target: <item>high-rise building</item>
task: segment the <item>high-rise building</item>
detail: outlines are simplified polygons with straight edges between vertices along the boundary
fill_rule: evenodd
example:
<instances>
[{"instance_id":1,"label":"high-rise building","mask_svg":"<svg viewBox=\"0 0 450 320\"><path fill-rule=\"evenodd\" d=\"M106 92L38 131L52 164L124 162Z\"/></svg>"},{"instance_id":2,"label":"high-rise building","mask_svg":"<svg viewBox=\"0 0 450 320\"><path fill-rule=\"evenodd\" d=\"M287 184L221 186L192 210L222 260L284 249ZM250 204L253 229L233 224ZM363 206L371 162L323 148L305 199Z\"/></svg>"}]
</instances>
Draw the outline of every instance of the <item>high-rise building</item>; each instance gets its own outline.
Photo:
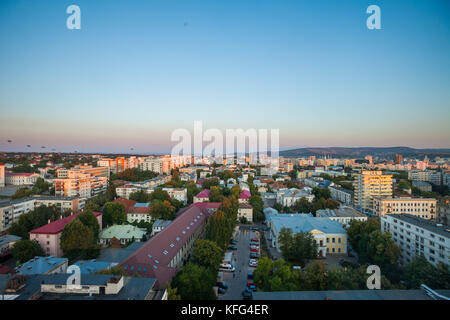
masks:
<instances>
[{"instance_id":1,"label":"high-rise building","mask_svg":"<svg viewBox=\"0 0 450 320\"><path fill-rule=\"evenodd\" d=\"M403 160L403 156L400 154L395 154L395 164L401 164Z\"/></svg>"},{"instance_id":2,"label":"high-rise building","mask_svg":"<svg viewBox=\"0 0 450 320\"><path fill-rule=\"evenodd\" d=\"M373 213L374 209L373 201L374 203L373 197L377 196L380 197L391 197L393 192L393 184L392 175L386 175L381 172L383 171L373 171L363 170L361 173L356 175L356 179L353 183L355 189L354 192L354 205L359 208L362 212L367 213Z\"/></svg>"},{"instance_id":3,"label":"high-rise building","mask_svg":"<svg viewBox=\"0 0 450 320\"><path fill-rule=\"evenodd\" d=\"M4 187L5 185L5 165L2 163L0 163L0 188Z\"/></svg>"}]
</instances>

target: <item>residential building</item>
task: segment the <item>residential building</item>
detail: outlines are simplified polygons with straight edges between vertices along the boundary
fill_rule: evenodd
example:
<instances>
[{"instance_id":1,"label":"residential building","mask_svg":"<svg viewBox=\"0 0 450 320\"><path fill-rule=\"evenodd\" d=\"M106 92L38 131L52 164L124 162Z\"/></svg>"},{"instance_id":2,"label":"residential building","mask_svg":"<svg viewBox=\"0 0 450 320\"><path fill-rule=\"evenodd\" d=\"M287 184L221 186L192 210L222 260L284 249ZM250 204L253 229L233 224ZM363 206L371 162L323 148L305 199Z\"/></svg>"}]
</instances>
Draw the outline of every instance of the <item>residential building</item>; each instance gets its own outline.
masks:
<instances>
[{"instance_id":1,"label":"residential building","mask_svg":"<svg viewBox=\"0 0 450 320\"><path fill-rule=\"evenodd\" d=\"M442 183L442 176L441 172L439 172L431 170L424 170L422 171L408 171L408 180L417 181L422 181L431 183L437 185L441 185Z\"/></svg>"},{"instance_id":2,"label":"residential building","mask_svg":"<svg viewBox=\"0 0 450 320\"><path fill-rule=\"evenodd\" d=\"M306 199L310 202L312 202L314 198L314 195L304 190L301 190L296 188L292 188L290 189L278 190L276 193L276 202L282 204L280 205L289 207L292 206L298 201L302 198Z\"/></svg>"},{"instance_id":3,"label":"residential building","mask_svg":"<svg viewBox=\"0 0 450 320\"><path fill-rule=\"evenodd\" d=\"M436 214L437 200L430 198L422 198L400 197L394 197L396 198L388 197L384 198L378 197L374 197L374 214L379 217L385 216L387 214L408 214L420 217L426 219L436 219Z\"/></svg>"},{"instance_id":4,"label":"residential building","mask_svg":"<svg viewBox=\"0 0 450 320\"><path fill-rule=\"evenodd\" d=\"M271 245L279 251L280 251L279 235L283 228L291 229L292 233L308 233L312 234L318 246L318 257L326 257L327 254L343 254L347 253L347 233L338 221L333 221L329 218L315 217L305 214L276 214L270 214L269 223L270 231Z\"/></svg>"},{"instance_id":5,"label":"residential building","mask_svg":"<svg viewBox=\"0 0 450 320\"><path fill-rule=\"evenodd\" d=\"M239 203L238 211L237 220L242 220L240 219L244 218L249 222L253 222L253 208L249 203L243 202L241 203Z\"/></svg>"},{"instance_id":6,"label":"residential building","mask_svg":"<svg viewBox=\"0 0 450 320\"><path fill-rule=\"evenodd\" d=\"M326 217L333 221L339 222L344 228L349 228L351 221L367 221L367 216L362 214L356 210L350 207L345 206L341 206L337 209L324 209L316 211L316 217Z\"/></svg>"},{"instance_id":7,"label":"residential building","mask_svg":"<svg viewBox=\"0 0 450 320\"><path fill-rule=\"evenodd\" d=\"M46 254L57 257L63 257L63 250L61 249L60 242L61 235L63 230L66 225L78 216L78 214L73 214L69 216L49 223L39 228L35 229L30 232L30 240L34 240L39 243ZM95 215L99 224L100 232L102 229L102 214L99 212L92 213Z\"/></svg>"},{"instance_id":8,"label":"residential building","mask_svg":"<svg viewBox=\"0 0 450 320\"><path fill-rule=\"evenodd\" d=\"M15 270L18 274L29 275L37 275L35 274L45 275L59 273L66 273L68 265L68 258L60 258L52 256L47 256L45 257L36 257L15 268Z\"/></svg>"},{"instance_id":9,"label":"residential building","mask_svg":"<svg viewBox=\"0 0 450 320\"><path fill-rule=\"evenodd\" d=\"M338 201L346 205L352 206L351 205L353 204L354 192L351 190L347 189L337 186L330 186L327 188L331 191L330 192L331 199Z\"/></svg>"},{"instance_id":10,"label":"residential building","mask_svg":"<svg viewBox=\"0 0 450 320\"><path fill-rule=\"evenodd\" d=\"M7 256L11 254L11 249L14 244L20 240L22 238L14 235L6 235L4 236L0 236L0 258L6 257Z\"/></svg>"},{"instance_id":11,"label":"residential building","mask_svg":"<svg viewBox=\"0 0 450 320\"><path fill-rule=\"evenodd\" d=\"M73 196L78 196L84 198L89 198L105 192L108 186L109 174L109 167L99 167L93 168L89 166L87 167L81 167L69 170L63 169L58 169L58 178L54 180L55 184L55 195L68 197Z\"/></svg>"},{"instance_id":12,"label":"residential building","mask_svg":"<svg viewBox=\"0 0 450 320\"><path fill-rule=\"evenodd\" d=\"M0 202L0 233L4 232L11 227L12 223L18 220L21 215L28 212L32 211L35 207L35 201L30 198L25 198L27 199L22 199L7 201Z\"/></svg>"},{"instance_id":13,"label":"residential building","mask_svg":"<svg viewBox=\"0 0 450 320\"><path fill-rule=\"evenodd\" d=\"M165 287L188 258L193 246L194 241L202 236L206 227L208 214L201 208L194 206L189 208L180 215L160 232L150 239L140 248L120 264L129 274L137 274L143 277L157 278L157 287Z\"/></svg>"},{"instance_id":14,"label":"residential building","mask_svg":"<svg viewBox=\"0 0 450 320\"><path fill-rule=\"evenodd\" d=\"M193 203L201 202L205 202L209 201L210 194L210 190L209 189L205 189L203 190L195 196L193 198Z\"/></svg>"},{"instance_id":15,"label":"residential building","mask_svg":"<svg viewBox=\"0 0 450 320\"><path fill-rule=\"evenodd\" d=\"M249 203L249 202L251 195L250 191L246 190L242 190L239 196L238 202L241 203Z\"/></svg>"},{"instance_id":16,"label":"residential building","mask_svg":"<svg viewBox=\"0 0 450 320\"><path fill-rule=\"evenodd\" d=\"M152 217L150 211L149 203L136 203L132 206L130 206L126 208L127 217L127 221L130 223L143 221L144 222L150 222L152 221Z\"/></svg>"},{"instance_id":17,"label":"residential building","mask_svg":"<svg viewBox=\"0 0 450 320\"><path fill-rule=\"evenodd\" d=\"M393 190L393 184L392 175L387 175L380 171L373 171L364 170L359 174L355 175L356 179L353 183L355 189L354 192L354 205L364 213L372 213L374 209L373 208L373 197L377 196L382 197L388 197L392 196Z\"/></svg>"},{"instance_id":18,"label":"residential building","mask_svg":"<svg viewBox=\"0 0 450 320\"><path fill-rule=\"evenodd\" d=\"M54 206L59 209L61 213L65 212L69 210L73 212L77 212L85 208L85 199L77 197L61 197L51 196L35 195L30 199L33 199L35 203L35 208L44 205L48 207L50 206Z\"/></svg>"},{"instance_id":19,"label":"residential building","mask_svg":"<svg viewBox=\"0 0 450 320\"><path fill-rule=\"evenodd\" d=\"M5 165L2 163L0 163L0 188L6 187L5 186Z\"/></svg>"},{"instance_id":20,"label":"residential building","mask_svg":"<svg viewBox=\"0 0 450 320\"><path fill-rule=\"evenodd\" d=\"M431 192L432 190L432 185L429 183L424 181L420 181L414 180L412 182L412 187L414 188L418 188L420 191L425 192Z\"/></svg>"},{"instance_id":21,"label":"residential building","mask_svg":"<svg viewBox=\"0 0 450 320\"><path fill-rule=\"evenodd\" d=\"M35 173L15 173L7 171L6 170L5 177L5 184L8 185L14 185L18 186L27 185L32 185L36 183L37 178L41 177L40 176L39 174Z\"/></svg>"},{"instance_id":22,"label":"residential building","mask_svg":"<svg viewBox=\"0 0 450 320\"><path fill-rule=\"evenodd\" d=\"M381 218L381 231L384 233L389 232L395 242L401 248L401 255L399 261L401 265L405 265L411 262L416 255L423 255L429 262L435 266L439 263L450 265L450 235L449 226L433 222L414 216L406 214L387 214Z\"/></svg>"},{"instance_id":23,"label":"residential building","mask_svg":"<svg viewBox=\"0 0 450 320\"><path fill-rule=\"evenodd\" d=\"M157 219L153 224L152 227L152 232L151 236L153 236L158 233L160 232L169 225L172 221L170 220Z\"/></svg>"},{"instance_id":24,"label":"residential building","mask_svg":"<svg viewBox=\"0 0 450 320\"><path fill-rule=\"evenodd\" d=\"M99 233L98 242L101 244L109 244L115 239L123 245L127 244L131 242L139 242L146 239L147 230L143 228L139 228L132 225L113 225L103 230Z\"/></svg>"},{"instance_id":25,"label":"residential building","mask_svg":"<svg viewBox=\"0 0 450 320\"><path fill-rule=\"evenodd\" d=\"M450 225L450 201L449 199L445 199L440 201L437 205L437 210L436 219L438 223L442 223L448 225Z\"/></svg>"},{"instance_id":26,"label":"residential building","mask_svg":"<svg viewBox=\"0 0 450 320\"><path fill-rule=\"evenodd\" d=\"M170 198L177 200L184 204L187 204L187 188L162 188L162 190L167 192L169 194Z\"/></svg>"}]
</instances>

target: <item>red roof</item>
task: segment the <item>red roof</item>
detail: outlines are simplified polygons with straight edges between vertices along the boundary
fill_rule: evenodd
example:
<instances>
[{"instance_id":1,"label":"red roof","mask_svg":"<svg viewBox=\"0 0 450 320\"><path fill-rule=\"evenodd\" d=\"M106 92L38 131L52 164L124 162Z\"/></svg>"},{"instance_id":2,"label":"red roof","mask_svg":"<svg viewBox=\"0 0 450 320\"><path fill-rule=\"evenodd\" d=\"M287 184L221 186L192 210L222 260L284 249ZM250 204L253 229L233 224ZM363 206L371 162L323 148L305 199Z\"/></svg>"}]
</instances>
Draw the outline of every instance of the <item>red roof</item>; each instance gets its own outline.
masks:
<instances>
[{"instance_id":1,"label":"red roof","mask_svg":"<svg viewBox=\"0 0 450 320\"><path fill-rule=\"evenodd\" d=\"M223 204L220 202L196 202L198 203L194 203L189 206L190 207L208 208L218 208Z\"/></svg>"},{"instance_id":2,"label":"red roof","mask_svg":"<svg viewBox=\"0 0 450 320\"><path fill-rule=\"evenodd\" d=\"M36 175L36 173L15 173L7 171L5 173L6 176L29 176Z\"/></svg>"},{"instance_id":3,"label":"red roof","mask_svg":"<svg viewBox=\"0 0 450 320\"><path fill-rule=\"evenodd\" d=\"M198 198L209 198L210 196L210 191L209 189L205 189L203 190L198 194L195 196Z\"/></svg>"},{"instance_id":4,"label":"red roof","mask_svg":"<svg viewBox=\"0 0 450 320\"><path fill-rule=\"evenodd\" d=\"M78 214L74 214L69 216L62 219L60 219L45 225L39 228L30 231L30 234L57 234L61 232L68 223L69 223L78 216ZM93 212L93 214L97 217L102 214L99 212Z\"/></svg>"},{"instance_id":5,"label":"red roof","mask_svg":"<svg viewBox=\"0 0 450 320\"><path fill-rule=\"evenodd\" d=\"M165 286L168 281L170 281L177 271L176 268L168 266L171 261L180 250L187 242L192 234L200 227L204 226L207 215L203 209L194 206L189 208L185 211L166 227L152 238L120 264L121 267L124 267L127 273L132 274L136 273L144 277L156 278L159 286Z\"/></svg>"},{"instance_id":6,"label":"red roof","mask_svg":"<svg viewBox=\"0 0 450 320\"><path fill-rule=\"evenodd\" d=\"M251 197L251 193L247 190L243 190L240 194L239 198L242 199L249 199Z\"/></svg>"},{"instance_id":7,"label":"red roof","mask_svg":"<svg viewBox=\"0 0 450 320\"><path fill-rule=\"evenodd\" d=\"M135 207L133 206L128 208L127 213L134 214L148 214L150 212L150 208L148 207Z\"/></svg>"},{"instance_id":8,"label":"red roof","mask_svg":"<svg viewBox=\"0 0 450 320\"><path fill-rule=\"evenodd\" d=\"M3 266L0 266L0 274L14 274L15 272L15 270L5 265L1 265ZM0 164L1 166L1 162Z\"/></svg>"},{"instance_id":9,"label":"red roof","mask_svg":"<svg viewBox=\"0 0 450 320\"><path fill-rule=\"evenodd\" d=\"M134 206L137 202L138 201L131 200L124 198L120 197L115 200L111 202L116 203L120 203L124 205L126 209L127 213L129 209L129 208Z\"/></svg>"}]
</instances>

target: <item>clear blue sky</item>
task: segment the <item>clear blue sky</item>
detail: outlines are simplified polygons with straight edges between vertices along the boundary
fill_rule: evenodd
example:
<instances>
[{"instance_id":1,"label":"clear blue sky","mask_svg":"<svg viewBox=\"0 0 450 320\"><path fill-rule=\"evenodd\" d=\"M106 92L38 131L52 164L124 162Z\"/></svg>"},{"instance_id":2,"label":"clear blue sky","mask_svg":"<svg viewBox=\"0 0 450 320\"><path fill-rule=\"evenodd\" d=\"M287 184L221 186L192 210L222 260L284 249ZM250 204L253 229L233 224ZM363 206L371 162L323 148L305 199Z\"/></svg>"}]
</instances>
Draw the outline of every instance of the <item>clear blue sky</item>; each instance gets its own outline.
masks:
<instances>
[{"instance_id":1,"label":"clear blue sky","mask_svg":"<svg viewBox=\"0 0 450 320\"><path fill-rule=\"evenodd\" d=\"M30 143L36 151L42 145L62 151L121 152L134 148L136 152L167 152L171 150L170 133L177 128L192 130L194 120L203 120L204 128L279 128L281 149L308 146L379 146L450 147L450 1L401 1L267 0L176 0L69 0L1 0L0 5L0 150L23 150ZM66 8L73 3L81 7L82 30L68 30ZM366 8L371 4L380 5L382 30L368 30Z\"/></svg>"}]
</instances>

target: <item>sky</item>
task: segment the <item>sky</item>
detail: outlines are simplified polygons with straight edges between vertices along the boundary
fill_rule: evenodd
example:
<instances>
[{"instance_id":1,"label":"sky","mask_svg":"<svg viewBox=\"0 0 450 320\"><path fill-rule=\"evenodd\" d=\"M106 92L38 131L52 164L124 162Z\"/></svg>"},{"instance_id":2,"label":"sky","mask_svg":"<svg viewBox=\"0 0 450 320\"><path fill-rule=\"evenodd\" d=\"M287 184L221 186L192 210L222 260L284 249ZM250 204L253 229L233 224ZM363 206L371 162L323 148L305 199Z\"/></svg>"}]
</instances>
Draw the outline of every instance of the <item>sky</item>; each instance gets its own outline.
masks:
<instances>
[{"instance_id":1,"label":"sky","mask_svg":"<svg viewBox=\"0 0 450 320\"><path fill-rule=\"evenodd\" d=\"M194 121L201 120L205 129L280 129L280 150L299 147L356 146L407 146L419 148L450 148L450 2L443 0L416 1L412 0L368 1L302 0L207 0L70 0L1 0L0 6L0 151L42 151L41 146L63 152L119 152L168 153L175 143L170 141L171 132L180 127L193 132ZM81 30L68 30L66 8L74 3L81 8ZM368 5L377 4L381 10L381 30L369 30L366 25Z\"/></svg>"}]
</instances>

